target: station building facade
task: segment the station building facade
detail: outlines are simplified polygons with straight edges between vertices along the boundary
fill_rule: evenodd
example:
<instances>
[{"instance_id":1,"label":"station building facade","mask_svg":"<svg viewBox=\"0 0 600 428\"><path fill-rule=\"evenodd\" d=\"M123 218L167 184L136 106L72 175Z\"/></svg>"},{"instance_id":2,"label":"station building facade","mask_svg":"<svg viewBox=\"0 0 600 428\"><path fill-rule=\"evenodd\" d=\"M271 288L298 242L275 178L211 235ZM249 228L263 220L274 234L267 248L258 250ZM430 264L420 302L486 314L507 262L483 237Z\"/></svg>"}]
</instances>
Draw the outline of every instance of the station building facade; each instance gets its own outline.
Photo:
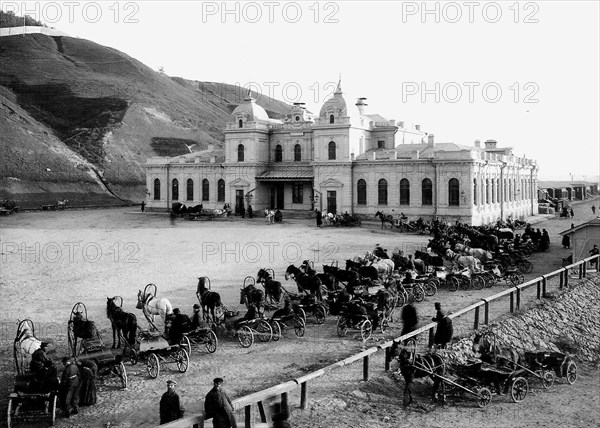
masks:
<instances>
[{"instance_id":1,"label":"station building facade","mask_svg":"<svg viewBox=\"0 0 600 428\"><path fill-rule=\"evenodd\" d=\"M209 146L207 150L176 157L149 158L145 166L147 183L147 208L151 210L168 210L175 201L191 206L201 204L206 209L222 208L227 202L232 207L251 204L254 210L275 209L301 211L319 210L334 213L373 217L377 211L399 217L402 212L411 219L440 217L450 221L458 220L474 225L485 224L510 217L519 219L537 212L537 166L534 160L514 156L511 148L499 148L494 140L487 140L482 146L477 140L474 146L435 142L434 136L421 131L418 125L410 126L366 112L366 98L355 99L348 103L339 83L334 95L323 104L318 116L312 114L300 105L294 105L284 119L272 119L251 95L233 111L224 131L225 139L222 150Z\"/></svg>"}]
</instances>

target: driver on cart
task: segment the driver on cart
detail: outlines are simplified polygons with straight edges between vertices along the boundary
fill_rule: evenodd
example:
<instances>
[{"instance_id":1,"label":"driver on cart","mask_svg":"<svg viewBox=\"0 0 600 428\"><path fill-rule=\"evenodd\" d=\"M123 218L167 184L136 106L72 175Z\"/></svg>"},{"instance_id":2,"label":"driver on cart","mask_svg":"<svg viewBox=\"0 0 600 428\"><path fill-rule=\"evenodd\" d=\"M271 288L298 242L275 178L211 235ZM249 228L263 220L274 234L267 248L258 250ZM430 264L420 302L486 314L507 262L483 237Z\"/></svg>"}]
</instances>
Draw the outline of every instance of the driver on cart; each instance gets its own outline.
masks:
<instances>
[{"instance_id":1,"label":"driver on cart","mask_svg":"<svg viewBox=\"0 0 600 428\"><path fill-rule=\"evenodd\" d=\"M169 337L172 343L180 343L181 339L183 338L183 334L189 332L192 328L192 322L187 314L182 314L178 308L174 308L173 311L170 330L169 331Z\"/></svg>"},{"instance_id":2,"label":"driver on cart","mask_svg":"<svg viewBox=\"0 0 600 428\"><path fill-rule=\"evenodd\" d=\"M237 330L241 324L258 318L258 310L256 306L252 303L248 306L248 310L244 316L237 315L226 319L226 324L228 328Z\"/></svg>"},{"instance_id":3,"label":"driver on cart","mask_svg":"<svg viewBox=\"0 0 600 428\"><path fill-rule=\"evenodd\" d=\"M292 302L288 299L285 300L284 308L276 310L273 314L271 318L271 320L276 319L284 319L294 314L291 303Z\"/></svg>"},{"instance_id":4,"label":"driver on cart","mask_svg":"<svg viewBox=\"0 0 600 428\"><path fill-rule=\"evenodd\" d=\"M356 325L361 321L368 315L365 307L357 301L353 300L346 304L346 308L345 312L352 325Z\"/></svg>"},{"instance_id":5,"label":"driver on cart","mask_svg":"<svg viewBox=\"0 0 600 428\"><path fill-rule=\"evenodd\" d=\"M48 388L54 390L58 390L57 369L52 360L47 357L46 352L50 344L47 342L41 342L40 348L37 349L32 355L30 363L30 371L35 377L37 383L43 388Z\"/></svg>"}]
</instances>

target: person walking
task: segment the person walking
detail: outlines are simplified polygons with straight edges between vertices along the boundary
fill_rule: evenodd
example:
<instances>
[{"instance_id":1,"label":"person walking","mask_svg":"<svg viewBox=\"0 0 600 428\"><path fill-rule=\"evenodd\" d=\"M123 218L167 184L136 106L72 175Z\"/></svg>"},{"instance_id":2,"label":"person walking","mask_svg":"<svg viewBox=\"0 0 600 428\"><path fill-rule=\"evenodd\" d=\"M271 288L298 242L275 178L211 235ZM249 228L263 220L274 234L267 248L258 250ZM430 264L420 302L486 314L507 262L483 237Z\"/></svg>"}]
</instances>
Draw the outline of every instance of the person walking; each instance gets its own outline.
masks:
<instances>
[{"instance_id":1,"label":"person walking","mask_svg":"<svg viewBox=\"0 0 600 428\"><path fill-rule=\"evenodd\" d=\"M164 424L183 417L184 413L184 409L181 405L180 399L175 390L176 382L172 380L167 380L167 390L161 397L159 410L160 416L160 424Z\"/></svg>"},{"instance_id":2,"label":"person walking","mask_svg":"<svg viewBox=\"0 0 600 428\"><path fill-rule=\"evenodd\" d=\"M248 218L251 219L253 218L253 210L250 204L249 204L247 209L248 213Z\"/></svg>"},{"instance_id":3,"label":"person walking","mask_svg":"<svg viewBox=\"0 0 600 428\"><path fill-rule=\"evenodd\" d=\"M322 212L317 209L315 209L316 217L316 223L317 227L321 227L322 225Z\"/></svg>"},{"instance_id":4,"label":"person walking","mask_svg":"<svg viewBox=\"0 0 600 428\"><path fill-rule=\"evenodd\" d=\"M434 346L437 346L442 349L445 349L448 342L452 339L453 333L453 328L452 321L441 308L441 303L436 302L434 306L436 310L436 316L431 319L438 323L434 337Z\"/></svg>"},{"instance_id":5,"label":"person walking","mask_svg":"<svg viewBox=\"0 0 600 428\"><path fill-rule=\"evenodd\" d=\"M213 428L237 428L237 424L235 420L235 416L231 400L227 394L222 388L224 381L222 378L215 378L213 381L213 387L206 396L205 401L205 419L213 419Z\"/></svg>"},{"instance_id":6,"label":"person walking","mask_svg":"<svg viewBox=\"0 0 600 428\"><path fill-rule=\"evenodd\" d=\"M574 212L572 206L570 209L570 217L573 218L574 218Z\"/></svg>"},{"instance_id":7,"label":"person walking","mask_svg":"<svg viewBox=\"0 0 600 428\"><path fill-rule=\"evenodd\" d=\"M571 240L569 235L567 234L565 234L562 239L562 244L564 249L570 249L570 242Z\"/></svg>"},{"instance_id":8,"label":"person walking","mask_svg":"<svg viewBox=\"0 0 600 428\"><path fill-rule=\"evenodd\" d=\"M596 209L595 205L592 205L591 207L593 215L595 215L596 211Z\"/></svg>"},{"instance_id":9,"label":"person walking","mask_svg":"<svg viewBox=\"0 0 600 428\"><path fill-rule=\"evenodd\" d=\"M145 210L145 201L142 201L141 204L141 212L144 212Z\"/></svg>"},{"instance_id":10,"label":"person walking","mask_svg":"<svg viewBox=\"0 0 600 428\"><path fill-rule=\"evenodd\" d=\"M80 380L79 369L76 364L74 364L72 359L68 357L64 357L62 360L64 368L61 378L60 391L61 404L65 417L69 418L71 414L78 414L79 390Z\"/></svg>"}]
</instances>

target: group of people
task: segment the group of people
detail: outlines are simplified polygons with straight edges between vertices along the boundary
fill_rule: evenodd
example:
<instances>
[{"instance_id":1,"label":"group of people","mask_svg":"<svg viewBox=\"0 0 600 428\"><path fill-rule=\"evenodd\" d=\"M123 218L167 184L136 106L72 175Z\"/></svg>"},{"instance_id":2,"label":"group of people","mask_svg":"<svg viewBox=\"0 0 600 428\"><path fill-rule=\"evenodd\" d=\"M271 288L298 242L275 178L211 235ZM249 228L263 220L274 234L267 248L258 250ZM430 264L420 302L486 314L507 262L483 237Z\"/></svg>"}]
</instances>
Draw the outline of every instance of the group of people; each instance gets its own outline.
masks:
<instances>
[{"instance_id":1,"label":"group of people","mask_svg":"<svg viewBox=\"0 0 600 428\"><path fill-rule=\"evenodd\" d=\"M441 302L437 302L433 305L437 313L431 320L438 323L434 337L433 345L438 348L445 349L447 345L451 340L453 336L453 327L452 320L442 308ZM403 307L401 318L402 316L403 328L400 334L403 336L416 330L418 323L418 315L415 307L411 302Z\"/></svg>"},{"instance_id":2,"label":"group of people","mask_svg":"<svg viewBox=\"0 0 600 428\"><path fill-rule=\"evenodd\" d=\"M48 385L49 390L58 390L59 404L66 418L79 412L79 406L88 406L96 404L97 400L96 380L98 371L97 365L91 360L80 360L70 357L64 357L62 360L64 367L59 384L57 381L57 370L53 362L47 355L50 342L42 342L40 346L32 355L30 363L30 371L34 376L37 382L43 385Z\"/></svg>"}]
</instances>

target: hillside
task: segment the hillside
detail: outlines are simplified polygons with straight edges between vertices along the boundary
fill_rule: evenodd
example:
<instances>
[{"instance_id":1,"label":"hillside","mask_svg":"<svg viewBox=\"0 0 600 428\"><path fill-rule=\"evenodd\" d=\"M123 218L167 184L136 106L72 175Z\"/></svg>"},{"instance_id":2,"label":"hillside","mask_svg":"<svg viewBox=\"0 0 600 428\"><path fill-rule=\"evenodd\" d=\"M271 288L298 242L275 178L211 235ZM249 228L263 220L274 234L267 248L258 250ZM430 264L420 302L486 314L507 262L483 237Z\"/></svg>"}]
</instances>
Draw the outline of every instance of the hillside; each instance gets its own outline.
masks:
<instances>
[{"instance_id":1,"label":"hillside","mask_svg":"<svg viewBox=\"0 0 600 428\"><path fill-rule=\"evenodd\" d=\"M173 78L153 70L122 52L82 39L31 34L32 35L0 37L0 126L3 131L0 135L0 198L9 197L17 200L21 206L38 205L42 200L53 201L59 196L87 203L113 198L111 192L124 199L138 200L144 197L145 181L143 165L148 157L188 153L187 145L195 144L193 151L205 149L208 144L222 145L224 127L230 113L244 99L241 88L229 85ZM260 96L257 102L276 118L289 110L288 104Z\"/></svg>"}]
</instances>

